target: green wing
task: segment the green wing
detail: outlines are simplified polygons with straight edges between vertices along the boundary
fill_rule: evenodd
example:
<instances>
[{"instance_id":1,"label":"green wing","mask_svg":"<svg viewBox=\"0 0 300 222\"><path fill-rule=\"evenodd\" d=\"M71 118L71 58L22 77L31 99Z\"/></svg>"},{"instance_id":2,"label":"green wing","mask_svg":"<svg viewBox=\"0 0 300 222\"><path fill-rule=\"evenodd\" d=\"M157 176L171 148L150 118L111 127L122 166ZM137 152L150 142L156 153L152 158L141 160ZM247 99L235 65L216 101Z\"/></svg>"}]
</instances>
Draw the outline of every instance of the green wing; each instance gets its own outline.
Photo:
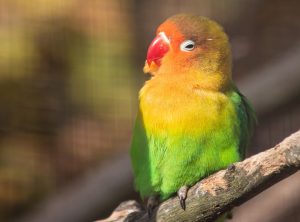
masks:
<instances>
[{"instance_id":1,"label":"green wing","mask_svg":"<svg viewBox=\"0 0 300 222\"><path fill-rule=\"evenodd\" d=\"M240 136L239 151L241 158L245 158L245 152L247 147L249 143L249 141L253 133L254 126L255 126L257 121L255 112L249 101L247 99L236 87L235 91L231 96L232 101L235 103L236 108L239 120L240 130Z\"/></svg>"},{"instance_id":2,"label":"green wing","mask_svg":"<svg viewBox=\"0 0 300 222\"><path fill-rule=\"evenodd\" d=\"M133 133L131 148L130 152L131 160L135 181L135 189L140 192L142 198L143 198L152 194L153 189L151 185L151 177L150 166L149 151L148 142L145 129L141 112L139 110L137 116Z\"/></svg>"}]
</instances>

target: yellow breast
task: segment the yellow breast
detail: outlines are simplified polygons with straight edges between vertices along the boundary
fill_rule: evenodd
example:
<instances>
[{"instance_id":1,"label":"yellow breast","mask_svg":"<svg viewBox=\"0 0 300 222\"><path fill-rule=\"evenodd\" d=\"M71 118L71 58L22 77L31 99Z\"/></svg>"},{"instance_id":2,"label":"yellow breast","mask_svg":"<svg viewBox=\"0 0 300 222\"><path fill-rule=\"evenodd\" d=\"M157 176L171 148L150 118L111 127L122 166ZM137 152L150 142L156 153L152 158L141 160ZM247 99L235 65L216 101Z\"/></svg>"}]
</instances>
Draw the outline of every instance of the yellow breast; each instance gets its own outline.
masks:
<instances>
[{"instance_id":1,"label":"yellow breast","mask_svg":"<svg viewBox=\"0 0 300 222\"><path fill-rule=\"evenodd\" d=\"M197 135L210 132L215 129L219 128L226 125L232 120L236 118L235 110L233 105L227 96L223 93L215 91L202 90L194 87L192 83L186 82L166 81L162 79L153 78L147 82L140 92L140 109L142 113L143 119L147 132L157 134L166 134L180 135L182 134Z\"/></svg>"}]
</instances>

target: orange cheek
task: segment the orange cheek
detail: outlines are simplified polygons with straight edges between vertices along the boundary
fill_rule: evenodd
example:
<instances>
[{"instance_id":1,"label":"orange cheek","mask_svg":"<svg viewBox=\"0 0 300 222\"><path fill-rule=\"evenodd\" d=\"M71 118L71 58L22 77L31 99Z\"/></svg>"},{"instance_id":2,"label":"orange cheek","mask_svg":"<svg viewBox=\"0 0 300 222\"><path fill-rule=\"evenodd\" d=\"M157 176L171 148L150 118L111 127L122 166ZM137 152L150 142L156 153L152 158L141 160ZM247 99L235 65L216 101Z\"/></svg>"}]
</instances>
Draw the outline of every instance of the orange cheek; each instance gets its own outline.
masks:
<instances>
[{"instance_id":1,"label":"orange cheek","mask_svg":"<svg viewBox=\"0 0 300 222\"><path fill-rule=\"evenodd\" d=\"M160 71L162 73L166 74L179 75L185 73L190 70L192 66L192 62L188 57L187 55L180 51L178 52L171 51L171 52L167 54L162 63L162 65Z\"/></svg>"},{"instance_id":2,"label":"orange cheek","mask_svg":"<svg viewBox=\"0 0 300 222\"><path fill-rule=\"evenodd\" d=\"M179 65L184 66L189 65L193 59L194 57L194 53L190 52L183 52L179 49L180 50L172 51L174 52L170 53L169 59L170 57L170 60Z\"/></svg>"}]
</instances>

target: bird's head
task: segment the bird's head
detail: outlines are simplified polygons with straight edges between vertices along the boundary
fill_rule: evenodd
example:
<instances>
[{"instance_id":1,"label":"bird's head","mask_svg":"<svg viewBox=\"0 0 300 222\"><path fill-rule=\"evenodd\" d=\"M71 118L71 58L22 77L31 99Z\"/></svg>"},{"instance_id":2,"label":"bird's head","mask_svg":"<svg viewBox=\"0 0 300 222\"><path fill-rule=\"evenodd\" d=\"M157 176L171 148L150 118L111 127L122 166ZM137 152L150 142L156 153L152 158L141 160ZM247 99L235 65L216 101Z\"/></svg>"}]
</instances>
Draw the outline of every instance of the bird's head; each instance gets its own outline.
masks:
<instances>
[{"instance_id":1,"label":"bird's head","mask_svg":"<svg viewBox=\"0 0 300 222\"><path fill-rule=\"evenodd\" d=\"M220 90L230 83L231 79L231 56L230 47L227 36L220 25L213 21L207 18L193 15L180 14L171 17L158 27L156 36L148 48L147 57L144 68L144 72L154 75L164 75L189 76L194 79L200 88L204 88Z\"/></svg>"}]
</instances>

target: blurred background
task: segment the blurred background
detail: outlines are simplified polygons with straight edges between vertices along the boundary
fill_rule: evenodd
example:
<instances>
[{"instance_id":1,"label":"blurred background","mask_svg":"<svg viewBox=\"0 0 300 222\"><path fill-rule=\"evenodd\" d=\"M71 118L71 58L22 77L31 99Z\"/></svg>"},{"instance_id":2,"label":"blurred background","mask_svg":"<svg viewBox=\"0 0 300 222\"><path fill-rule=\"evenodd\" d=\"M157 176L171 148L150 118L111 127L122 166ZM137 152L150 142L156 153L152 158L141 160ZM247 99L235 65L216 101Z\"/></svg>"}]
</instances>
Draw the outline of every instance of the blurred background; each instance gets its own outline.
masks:
<instances>
[{"instance_id":1,"label":"blurred background","mask_svg":"<svg viewBox=\"0 0 300 222\"><path fill-rule=\"evenodd\" d=\"M281 1L277 0L184 0L149 1L143 0L42 0L23 1L19 0L0 0L0 221L17 222L85 222L107 217L120 202L129 199L138 199L138 195L133 191L133 187L128 152L130 146L131 132L137 109L138 99L138 91L148 77L142 73L147 47L154 36L156 27L169 16L182 12L187 12L210 17L222 24L230 37L233 53L233 77L242 91L249 99L257 110L259 122L249 150L248 155L254 154L271 147L293 132L300 128L300 2L296 0ZM233 222L254 222L300 221L300 173L296 173L234 210Z\"/></svg>"}]
</instances>

